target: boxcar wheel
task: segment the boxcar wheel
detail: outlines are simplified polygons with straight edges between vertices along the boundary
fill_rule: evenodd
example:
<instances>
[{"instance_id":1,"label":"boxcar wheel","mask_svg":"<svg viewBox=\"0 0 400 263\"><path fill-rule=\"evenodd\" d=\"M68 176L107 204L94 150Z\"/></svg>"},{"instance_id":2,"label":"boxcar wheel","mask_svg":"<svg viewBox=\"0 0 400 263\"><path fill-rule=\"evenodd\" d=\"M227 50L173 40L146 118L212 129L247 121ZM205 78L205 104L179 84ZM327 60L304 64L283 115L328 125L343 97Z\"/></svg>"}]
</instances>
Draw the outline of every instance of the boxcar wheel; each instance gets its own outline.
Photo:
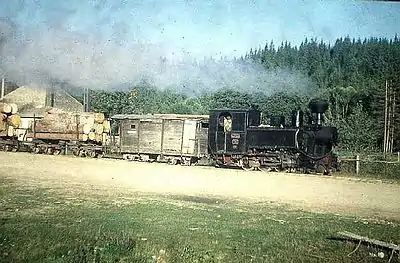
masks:
<instances>
[{"instance_id":1,"label":"boxcar wheel","mask_svg":"<svg viewBox=\"0 0 400 263\"><path fill-rule=\"evenodd\" d=\"M96 153L93 149L92 151L89 151L88 155L92 158L96 158Z\"/></svg>"},{"instance_id":2,"label":"boxcar wheel","mask_svg":"<svg viewBox=\"0 0 400 263\"><path fill-rule=\"evenodd\" d=\"M85 157L86 153L85 150L81 149L80 151L79 149L79 157Z\"/></svg>"},{"instance_id":3,"label":"boxcar wheel","mask_svg":"<svg viewBox=\"0 0 400 263\"><path fill-rule=\"evenodd\" d=\"M73 150L73 155L78 157L80 152L80 150L76 148Z\"/></svg>"}]
</instances>

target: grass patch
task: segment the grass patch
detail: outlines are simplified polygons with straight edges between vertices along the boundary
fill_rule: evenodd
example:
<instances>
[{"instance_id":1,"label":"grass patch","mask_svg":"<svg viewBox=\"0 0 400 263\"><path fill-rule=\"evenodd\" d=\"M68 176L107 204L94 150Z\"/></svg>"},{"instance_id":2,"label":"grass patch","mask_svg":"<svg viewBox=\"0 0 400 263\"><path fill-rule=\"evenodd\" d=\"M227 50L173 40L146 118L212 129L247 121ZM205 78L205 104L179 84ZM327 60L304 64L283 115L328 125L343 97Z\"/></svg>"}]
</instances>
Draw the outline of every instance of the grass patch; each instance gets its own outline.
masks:
<instances>
[{"instance_id":1,"label":"grass patch","mask_svg":"<svg viewBox=\"0 0 400 263\"><path fill-rule=\"evenodd\" d=\"M400 243L400 227L398 222L376 221L324 214L317 214L291 210L283 207L263 204L239 204L211 198L179 197L151 199L120 198L116 199L97 199L81 197L70 199L59 196L49 189L33 189L20 188L12 183L3 181L0 189L1 199L0 258L2 262L187 262L362 262L387 262L387 252L384 259L372 256L368 253L378 253L377 249L362 247L349 257L345 256L354 249L355 245L328 239L339 231L345 230L387 241ZM397 256L390 262L399 262Z\"/></svg>"},{"instance_id":2,"label":"grass patch","mask_svg":"<svg viewBox=\"0 0 400 263\"><path fill-rule=\"evenodd\" d=\"M368 179L380 179L387 180L395 182L400 182L400 163L374 163L361 161L360 166L359 175L356 174L355 166L355 162L351 161L343 161L341 164L341 170L339 173L339 175L349 176Z\"/></svg>"}]
</instances>

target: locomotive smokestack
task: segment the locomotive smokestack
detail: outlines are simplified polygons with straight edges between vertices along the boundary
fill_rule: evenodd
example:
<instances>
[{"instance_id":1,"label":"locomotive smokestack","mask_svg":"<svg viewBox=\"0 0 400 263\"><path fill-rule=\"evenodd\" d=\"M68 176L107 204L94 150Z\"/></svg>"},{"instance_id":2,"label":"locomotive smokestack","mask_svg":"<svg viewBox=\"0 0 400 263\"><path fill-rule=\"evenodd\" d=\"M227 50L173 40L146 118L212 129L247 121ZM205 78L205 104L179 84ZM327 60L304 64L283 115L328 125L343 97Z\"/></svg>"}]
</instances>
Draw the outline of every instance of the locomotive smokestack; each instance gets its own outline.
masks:
<instances>
[{"instance_id":1,"label":"locomotive smokestack","mask_svg":"<svg viewBox=\"0 0 400 263\"><path fill-rule=\"evenodd\" d=\"M322 124L322 114L321 113L317 113L317 124L320 125Z\"/></svg>"},{"instance_id":2,"label":"locomotive smokestack","mask_svg":"<svg viewBox=\"0 0 400 263\"><path fill-rule=\"evenodd\" d=\"M326 111L328 108L328 104L325 100L321 100L313 99L309 104L309 108L312 114L316 115L316 121L318 125L321 125L322 123L323 115Z\"/></svg>"}]
</instances>

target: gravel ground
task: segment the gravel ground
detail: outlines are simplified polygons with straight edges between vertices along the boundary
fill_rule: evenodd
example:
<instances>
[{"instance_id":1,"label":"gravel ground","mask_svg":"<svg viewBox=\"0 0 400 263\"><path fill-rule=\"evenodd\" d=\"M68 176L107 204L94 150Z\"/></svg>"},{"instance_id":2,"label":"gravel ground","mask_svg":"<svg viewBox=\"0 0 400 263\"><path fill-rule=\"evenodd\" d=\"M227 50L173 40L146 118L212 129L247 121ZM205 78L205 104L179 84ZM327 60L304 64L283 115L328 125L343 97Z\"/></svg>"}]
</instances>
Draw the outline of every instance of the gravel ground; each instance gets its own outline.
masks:
<instances>
[{"instance_id":1,"label":"gravel ground","mask_svg":"<svg viewBox=\"0 0 400 263\"><path fill-rule=\"evenodd\" d=\"M251 172L228 169L220 169L212 167L193 167L175 166L164 164L130 162L122 160L78 158L71 156L52 156L21 153L0 152L0 175L3 185L8 178L25 187L45 187L70 195L100 194L107 195L111 197L132 196L143 194L162 195L212 196L220 198L233 199L243 202L273 202L292 205L305 210L372 217L387 218L400 220L400 183L386 183L379 181L365 181L347 178L279 173Z\"/></svg>"}]
</instances>

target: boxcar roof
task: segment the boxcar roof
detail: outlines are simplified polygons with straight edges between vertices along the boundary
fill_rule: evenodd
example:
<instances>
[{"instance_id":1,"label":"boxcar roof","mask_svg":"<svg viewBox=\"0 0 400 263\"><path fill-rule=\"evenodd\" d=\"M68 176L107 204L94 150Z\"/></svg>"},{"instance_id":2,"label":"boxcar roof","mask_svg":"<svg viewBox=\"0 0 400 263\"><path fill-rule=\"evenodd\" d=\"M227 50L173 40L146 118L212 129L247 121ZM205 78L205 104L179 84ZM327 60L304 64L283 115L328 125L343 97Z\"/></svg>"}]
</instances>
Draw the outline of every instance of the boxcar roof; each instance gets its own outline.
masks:
<instances>
[{"instance_id":1,"label":"boxcar roof","mask_svg":"<svg viewBox=\"0 0 400 263\"><path fill-rule=\"evenodd\" d=\"M223 108L219 108L221 109L213 109L209 111L212 112L246 112L255 111L259 111L261 110L241 109L235 109L225 108L227 109Z\"/></svg>"},{"instance_id":2,"label":"boxcar roof","mask_svg":"<svg viewBox=\"0 0 400 263\"><path fill-rule=\"evenodd\" d=\"M208 119L210 115L195 115L175 114L126 114L117 114L110 117L113 119L120 119L118 120L127 119L145 119L143 118L150 119Z\"/></svg>"}]
</instances>

